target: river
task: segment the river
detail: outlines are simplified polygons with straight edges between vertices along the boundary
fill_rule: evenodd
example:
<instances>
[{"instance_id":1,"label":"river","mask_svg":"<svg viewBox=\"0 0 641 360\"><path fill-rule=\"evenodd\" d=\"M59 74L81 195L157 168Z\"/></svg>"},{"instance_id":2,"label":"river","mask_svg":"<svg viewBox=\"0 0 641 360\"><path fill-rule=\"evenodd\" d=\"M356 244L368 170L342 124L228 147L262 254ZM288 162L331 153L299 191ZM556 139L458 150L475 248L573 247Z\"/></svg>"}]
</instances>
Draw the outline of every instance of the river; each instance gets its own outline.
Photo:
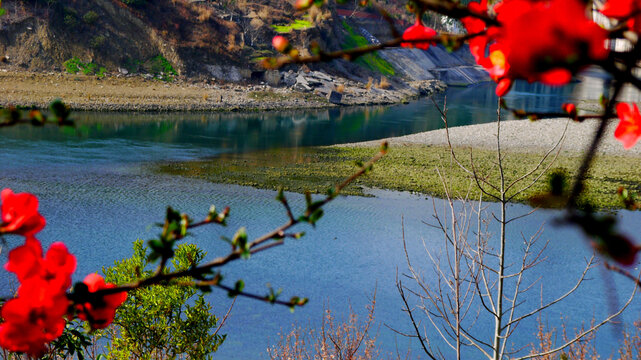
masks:
<instances>
[{"instance_id":1,"label":"river","mask_svg":"<svg viewBox=\"0 0 641 360\"><path fill-rule=\"evenodd\" d=\"M231 236L239 226L245 226L251 238L287 220L274 191L219 184L153 173L148 168L158 161L199 159L225 152L258 151L269 148L335 144L404 135L443 127L440 118L430 101L423 99L406 105L285 112L211 114L207 113L118 114L74 113L77 129L14 127L0 131L2 155L0 166L0 186L37 194L48 226L38 235L45 247L56 241L64 241L79 260L75 280L131 255L131 242L137 238L150 239L160 231L152 224L162 221L167 204L196 218L205 215L210 205L232 207L228 228L198 228L191 239L209 253L209 257L224 254L228 249L219 236ZM278 333L290 331L291 325L318 328L325 307L330 307L339 319L347 315L349 305L364 318L366 305L376 289L376 325L381 355L411 349L413 358L423 358L417 343L410 343L382 324L406 332L411 328L406 315L401 312L401 301L395 287L395 276L407 271L401 240L403 223L409 251L416 265L424 270L427 281L436 281L424 254L424 246L437 252L442 250L442 234L424 224L434 215L432 198L405 193L373 190L374 197L340 197L326 207L326 214L315 229L303 226L306 237L223 268L226 280L245 279L247 292L267 293L267 285L283 289L284 298L295 295L311 298L309 304L291 313L285 308L239 298L223 332L229 335L215 357L223 359L267 359L266 348L278 341ZM537 305L541 288L545 299L570 287L590 249L584 239L572 229L551 225L558 213L539 210L524 221L515 222L508 235L515 240L507 247L513 262L518 260L521 233L529 237L545 222L544 238L550 238L545 266L538 267L529 279L540 278L522 308ZM607 312L618 294L619 303L630 284L598 269L580 292L548 311L543 321L558 328L562 316L570 330ZM451 126L494 121L496 100L491 83L468 88L453 88L435 98L441 104L446 95ZM560 104L573 98L571 88L554 89L518 83L507 100L513 106L539 111L558 111ZM531 343L536 332L536 321L523 322L512 346L516 349ZM609 327L599 333L599 348L607 357L611 343L618 340L619 327ZM222 318L230 303L225 293L215 292L210 297L216 314ZM638 223L638 215L623 210L617 214L627 225ZM2 273L0 281L7 294L15 284L10 274ZM304 201L300 195L288 194L294 208L300 211ZM525 205L510 205L509 212L516 215L530 211ZM639 307L636 303L626 318L627 325L637 318ZM482 333L489 332L488 321L479 321L475 328ZM6 237L9 248L19 243L19 238ZM486 211L496 210L492 203Z\"/></svg>"}]
</instances>

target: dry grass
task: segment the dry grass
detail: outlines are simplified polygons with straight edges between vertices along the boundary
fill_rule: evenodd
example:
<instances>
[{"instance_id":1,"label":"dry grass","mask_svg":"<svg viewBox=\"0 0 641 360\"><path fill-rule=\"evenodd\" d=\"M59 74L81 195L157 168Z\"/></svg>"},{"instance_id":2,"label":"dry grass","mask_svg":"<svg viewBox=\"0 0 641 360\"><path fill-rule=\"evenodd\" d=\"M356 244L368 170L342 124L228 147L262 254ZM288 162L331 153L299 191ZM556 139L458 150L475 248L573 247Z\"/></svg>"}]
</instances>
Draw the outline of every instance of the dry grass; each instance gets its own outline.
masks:
<instances>
[{"instance_id":1,"label":"dry grass","mask_svg":"<svg viewBox=\"0 0 641 360\"><path fill-rule=\"evenodd\" d=\"M367 316L365 321L359 321L358 317L351 307L347 321L337 320L330 309L326 309L321 328L318 332L313 329L304 329L300 327L295 327L286 335L282 335L277 344L268 349L268 353L271 360L305 360L328 359L359 360L380 359L376 346L376 336L372 336L370 330L374 320L375 298L375 293L374 297L367 307Z\"/></svg>"},{"instance_id":2,"label":"dry grass","mask_svg":"<svg viewBox=\"0 0 641 360\"><path fill-rule=\"evenodd\" d=\"M259 18L265 21L269 20L271 17L271 12L269 8L267 7L262 7L258 12L258 14L257 14Z\"/></svg>"},{"instance_id":3,"label":"dry grass","mask_svg":"<svg viewBox=\"0 0 641 360\"><path fill-rule=\"evenodd\" d=\"M229 33L227 37L227 49L230 53L231 52L235 51L236 47L236 40L234 34L230 33Z\"/></svg>"},{"instance_id":4,"label":"dry grass","mask_svg":"<svg viewBox=\"0 0 641 360\"><path fill-rule=\"evenodd\" d=\"M265 25L264 21L263 21L259 18L253 18L250 22L250 26L255 29L258 29Z\"/></svg>"},{"instance_id":5,"label":"dry grass","mask_svg":"<svg viewBox=\"0 0 641 360\"><path fill-rule=\"evenodd\" d=\"M558 359L577 360L598 360L600 357L596 350L594 343L596 335L593 331L581 339L573 343L561 351L547 355L533 358L539 360L554 360ZM537 334L538 344L533 344L530 354L544 353L550 351L559 345L556 343L557 333L556 329L548 329L540 317L538 320L538 330ZM565 325L563 325L560 342L564 343L568 342L579 334L585 331L584 325L574 331L574 335L569 336ZM621 359L639 359L640 352L636 351L637 357L621 357ZM637 326L636 339L638 340L638 333L639 329ZM626 333L624 337L628 338L629 334ZM621 354L622 349L618 350ZM592 327L594 323L589 326Z\"/></svg>"},{"instance_id":6,"label":"dry grass","mask_svg":"<svg viewBox=\"0 0 641 360\"><path fill-rule=\"evenodd\" d=\"M380 89L387 89L391 87L391 85L387 79L388 78L384 77L385 76L381 77L379 84L376 86Z\"/></svg>"},{"instance_id":7,"label":"dry grass","mask_svg":"<svg viewBox=\"0 0 641 360\"><path fill-rule=\"evenodd\" d=\"M195 5L195 9L198 15L197 17L198 21L202 23L207 21L212 17L214 12L213 8L207 6Z\"/></svg>"},{"instance_id":8,"label":"dry grass","mask_svg":"<svg viewBox=\"0 0 641 360\"><path fill-rule=\"evenodd\" d=\"M373 84L373 78L371 77L369 77L366 86L365 86L367 90L370 90Z\"/></svg>"}]
</instances>

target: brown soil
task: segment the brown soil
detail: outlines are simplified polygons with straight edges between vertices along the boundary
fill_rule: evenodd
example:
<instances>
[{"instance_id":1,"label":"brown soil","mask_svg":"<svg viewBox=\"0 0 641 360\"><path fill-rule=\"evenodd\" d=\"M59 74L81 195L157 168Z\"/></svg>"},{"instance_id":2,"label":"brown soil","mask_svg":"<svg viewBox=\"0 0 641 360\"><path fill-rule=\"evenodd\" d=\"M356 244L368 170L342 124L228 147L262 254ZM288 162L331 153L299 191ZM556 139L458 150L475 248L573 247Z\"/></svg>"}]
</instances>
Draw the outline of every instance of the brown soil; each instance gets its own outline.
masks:
<instances>
[{"instance_id":1,"label":"brown soil","mask_svg":"<svg viewBox=\"0 0 641 360\"><path fill-rule=\"evenodd\" d=\"M326 98L314 92L300 92L288 88L254 84L220 83L213 80L187 80L179 78L172 82L135 75L110 74L101 78L92 75L68 74L52 72L44 73L21 71L0 65L0 106L14 106L46 108L52 100L60 98L74 110L115 111L227 111L242 110L246 111L336 107L341 105L330 104ZM388 105L407 101L419 96L419 91L411 88L395 89L382 89L368 88L362 84L337 77L336 83L344 85L342 105ZM444 90L445 86L437 81L426 81L427 87L423 95Z\"/></svg>"},{"instance_id":2,"label":"brown soil","mask_svg":"<svg viewBox=\"0 0 641 360\"><path fill-rule=\"evenodd\" d=\"M326 99L316 95L301 93L282 88L273 88L263 85L246 85L206 83L193 83L179 80L170 83L154 79L146 79L140 76L109 76L102 78L92 76L50 73L15 72L4 69L0 71L0 105L33 106L40 108L47 107L52 100L59 98L76 110L129 111L164 111L209 110L213 111L306 108L314 108L331 106Z\"/></svg>"}]
</instances>

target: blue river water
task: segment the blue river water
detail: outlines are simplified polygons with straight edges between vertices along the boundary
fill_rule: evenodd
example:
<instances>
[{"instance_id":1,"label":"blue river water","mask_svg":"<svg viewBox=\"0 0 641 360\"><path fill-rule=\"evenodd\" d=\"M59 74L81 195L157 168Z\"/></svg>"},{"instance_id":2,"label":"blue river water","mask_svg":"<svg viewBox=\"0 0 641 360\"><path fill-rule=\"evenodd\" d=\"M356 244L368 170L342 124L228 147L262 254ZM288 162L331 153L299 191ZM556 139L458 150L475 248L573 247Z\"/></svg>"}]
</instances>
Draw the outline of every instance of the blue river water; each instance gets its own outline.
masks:
<instances>
[{"instance_id":1,"label":"blue river water","mask_svg":"<svg viewBox=\"0 0 641 360\"><path fill-rule=\"evenodd\" d=\"M162 221L167 204L196 218L204 216L211 205L232 207L228 228L198 228L190 239L208 252L209 258L225 254L228 249L219 236L230 236L243 225L253 238L286 221L285 214L271 191L202 181L153 173L148 169L157 161L199 159L226 152L258 151L269 148L334 144L408 134L443 127L430 101L423 99L406 105L289 112L211 114L117 114L76 113L77 129L14 127L0 131L0 186L37 194L48 226L38 235L45 247L56 241L64 241L79 260L75 280L131 255L131 242L137 238L152 239L160 230L152 224ZM292 324L318 329L326 306L340 319L346 319L350 306L365 318L365 307L376 290L376 332L381 355L412 350L412 358L424 358L417 343L401 337L386 326L408 333L410 326L395 286L395 277L408 272L402 241L403 230L413 265L421 270L429 284L436 284L425 250L443 252L443 235L423 222L433 222L434 208L442 209L443 201L406 193L372 190L375 197L340 197L326 207L325 216L315 229L301 226L306 236L243 261L236 261L222 271L229 283L244 278L247 292L266 293L269 286L283 289L284 298L295 295L311 298L309 304L291 313L285 308L239 298L222 332L229 335L215 357L223 359L268 359L266 348L279 340L278 334L290 332ZM524 299L523 311L570 288L591 250L586 241L575 230L554 225L555 211L540 211L510 225L509 263L518 262L524 236L532 236L545 223L541 242L549 238L544 265L536 268L527 280L538 281ZM580 291L548 311L542 321L558 328L563 317L569 331L604 315L629 292L631 284L596 268ZM437 99L440 104L446 95L451 126L493 121L496 113L492 85L485 84L471 88L453 88ZM512 106L541 111L558 111L561 103L572 98L572 89L553 89L518 83L508 99ZM521 324L509 348L518 349L534 341L536 318ZM599 350L608 356L622 326L608 326L597 335ZM209 296L216 314L222 317L232 301L224 293L216 292ZM489 322L481 316L473 331L483 336L491 333ZM16 284L9 273L0 275L1 288L8 294ZM639 216L623 210L616 215L631 229ZM294 209L302 212L304 200L299 194L287 194ZM627 325L638 318L639 306L636 302L624 318ZM516 216L532 210L524 205L509 205L509 212ZM21 240L7 237L7 247L14 247ZM433 345L443 346L431 330ZM488 204L487 214L497 210L493 204ZM489 232L496 234L498 229L490 225Z\"/></svg>"}]
</instances>

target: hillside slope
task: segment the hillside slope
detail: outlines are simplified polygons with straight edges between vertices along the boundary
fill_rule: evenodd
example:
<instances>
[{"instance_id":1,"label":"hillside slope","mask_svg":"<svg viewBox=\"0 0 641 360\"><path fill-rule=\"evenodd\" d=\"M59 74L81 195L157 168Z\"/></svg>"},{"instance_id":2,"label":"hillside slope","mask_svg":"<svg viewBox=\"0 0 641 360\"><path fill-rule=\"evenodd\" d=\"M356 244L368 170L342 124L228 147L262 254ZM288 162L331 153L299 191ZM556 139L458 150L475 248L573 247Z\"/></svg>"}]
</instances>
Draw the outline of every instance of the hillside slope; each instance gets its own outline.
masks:
<instances>
[{"instance_id":1,"label":"hillside slope","mask_svg":"<svg viewBox=\"0 0 641 360\"><path fill-rule=\"evenodd\" d=\"M271 39L276 33L272 25L288 26L298 19L314 27L294 30L289 35L295 44L308 45L312 38L320 41L322 46L337 49L330 8L303 19L303 14L296 13L288 2L279 0L231 1L156 0L152 1L136 0L139 5L126 4L118 0L77 1L73 0L5 0L2 4L8 13L0 19L0 56L5 54L10 64L31 70L62 70L63 62L75 56L85 63L92 62L109 70L125 69L129 72L134 71L149 72L155 64L152 60L160 55L170 63L178 74L189 76L208 74L226 76L231 80L238 80L257 67L255 59L274 54L270 44Z\"/></svg>"}]
</instances>

